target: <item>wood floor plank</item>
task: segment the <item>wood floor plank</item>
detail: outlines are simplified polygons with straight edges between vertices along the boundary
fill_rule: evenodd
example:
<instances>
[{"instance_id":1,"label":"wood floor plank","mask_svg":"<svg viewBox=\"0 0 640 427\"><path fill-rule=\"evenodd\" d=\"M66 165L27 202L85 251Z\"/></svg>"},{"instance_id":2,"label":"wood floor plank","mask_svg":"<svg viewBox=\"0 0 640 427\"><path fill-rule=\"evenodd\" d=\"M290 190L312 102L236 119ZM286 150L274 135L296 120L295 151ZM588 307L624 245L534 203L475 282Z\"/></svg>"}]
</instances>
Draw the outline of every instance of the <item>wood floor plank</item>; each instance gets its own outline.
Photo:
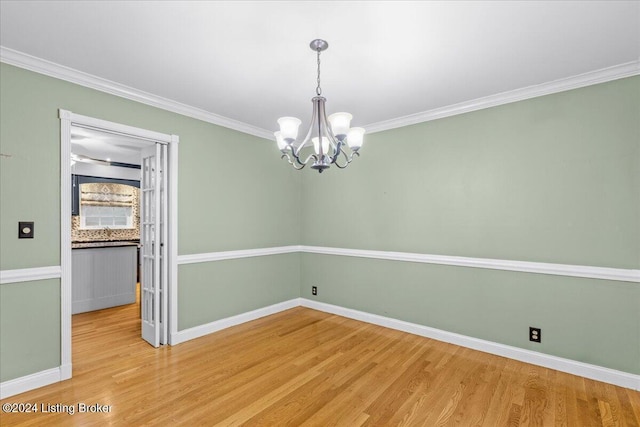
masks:
<instances>
[{"instance_id":1,"label":"wood floor plank","mask_svg":"<svg viewBox=\"0 0 640 427\"><path fill-rule=\"evenodd\" d=\"M493 426L640 426L640 393L634 391L397 331L305 308L299 307L227 329L176 346L154 349L140 338L139 305L133 305L73 315L73 379L5 399L1 403L35 403L43 408L73 408L75 412L0 413L0 426L204 425L381 426L456 425ZM78 412L79 404L110 405L109 413Z\"/></svg>"},{"instance_id":2,"label":"wood floor plank","mask_svg":"<svg viewBox=\"0 0 640 427\"><path fill-rule=\"evenodd\" d=\"M486 413L484 421L486 425L505 425L508 418L508 412L505 410L509 407L503 403L506 401L511 401L512 394L511 389L512 379L514 374L514 370L510 366L511 361L505 358L501 358L503 363L496 372L497 378L493 380L495 384L494 390L487 405Z\"/></svg>"}]
</instances>

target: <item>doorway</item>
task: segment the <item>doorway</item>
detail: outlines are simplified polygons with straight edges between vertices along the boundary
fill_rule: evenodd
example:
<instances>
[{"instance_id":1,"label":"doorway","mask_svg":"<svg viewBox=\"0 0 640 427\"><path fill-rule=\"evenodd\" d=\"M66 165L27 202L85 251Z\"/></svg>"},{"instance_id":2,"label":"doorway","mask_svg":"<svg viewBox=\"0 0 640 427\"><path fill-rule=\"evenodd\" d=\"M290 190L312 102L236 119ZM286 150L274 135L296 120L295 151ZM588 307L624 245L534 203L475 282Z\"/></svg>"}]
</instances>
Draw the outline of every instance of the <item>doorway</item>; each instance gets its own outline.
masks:
<instances>
[{"instance_id":1,"label":"doorway","mask_svg":"<svg viewBox=\"0 0 640 427\"><path fill-rule=\"evenodd\" d=\"M136 303L136 284L139 280L140 212L140 193L142 144L153 147L155 143L78 126L71 124L72 248L72 315L128 304Z\"/></svg>"},{"instance_id":2,"label":"doorway","mask_svg":"<svg viewBox=\"0 0 640 427\"><path fill-rule=\"evenodd\" d=\"M155 347L171 343L171 335L177 333L177 176L178 136L165 134L81 115L60 109L61 131L61 341L61 379L71 378L71 311L72 304L71 235L71 219L72 198L70 181L71 175L71 147L72 129L81 128L119 136L140 147L142 170L141 196L143 200L141 204L142 254L143 283L141 287L142 301L142 328L145 332L143 338Z\"/></svg>"}]
</instances>

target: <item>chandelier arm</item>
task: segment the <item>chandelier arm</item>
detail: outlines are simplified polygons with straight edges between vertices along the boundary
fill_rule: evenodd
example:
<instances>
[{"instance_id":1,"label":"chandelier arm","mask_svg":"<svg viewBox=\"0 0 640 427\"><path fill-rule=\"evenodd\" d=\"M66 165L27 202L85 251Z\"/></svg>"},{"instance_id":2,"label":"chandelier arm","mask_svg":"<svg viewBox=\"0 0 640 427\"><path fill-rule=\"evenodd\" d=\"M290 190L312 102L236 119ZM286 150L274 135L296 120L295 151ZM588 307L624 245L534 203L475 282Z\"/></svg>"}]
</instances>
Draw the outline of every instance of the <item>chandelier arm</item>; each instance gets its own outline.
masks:
<instances>
[{"instance_id":1,"label":"chandelier arm","mask_svg":"<svg viewBox=\"0 0 640 427\"><path fill-rule=\"evenodd\" d=\"M336 153L333 163L339 168L342 169L346 168L352 160L347 154L341 147L339 152ZM339 154L343 154L345 158L345 162L342 166L338 161Z\"/></svg>"},{"instance_id":2,"label":"chandelier arm","mask_svg":"<svg viewBox=\"0 0 640 427\"><path fill-rule=\"evenodd\" d=\"M334 165L341 169L345 169L348 165L349 164L348 162L343 165L340 165L337 161L333 163L336 164Z\"/></svg>"},{"instance_id":3,"label":"chandelier arm","mask_svg":"<svg viewBox=\"0 0 640 427\"><path fill-rule=\"evenodd\" d=\"M318 103L318 110L317 114L318 118L318 136L320 137L324 136L328 139L331 146L335 151L337 153L339 150L340 142L335 137L329 125L329 122L326 115L325 105L326 99L323 98L321 102ZM329 153L321 153L327 155L331 160L332 164L336 156L329 156Z\"/></svg>"},{"instance_id":4,"label":"chandelier arm","mask_svg":"<svg viewBox=\"0 0 640 427\"><path fill-rule=\"evenodd\" d=\"M297 163L303 167L308 164L308 162L312 159L317 160L318 158L316 154L310 154L303 162L298 155L292 148L291 153L295 159ZM291 161L288 153L286 153L287 158L288 158L290 163L293 164L293 162Z\"/></svg>"},{"instance_id":5,"label":"chandelier arm","mask_svg":"<svg viewBox=\"0 0 640 427\"><path fill-rule=\"evenodd\" d=\"M296 154L299 154L303 148L311 144L312 139L314 132L317 128L320 120L319 115L319 104L325 100L325 98L318 96L312 98L313 109L312 113L311 122L309 129L305 137L297 148L296 150Z\"/></svg>"},{"instance_id":6,"label":"chandelier arm","mask_svg":"<svg viewBox=\"0 0 640 427\"><path fill-rule=\"evenodd\" d=\"M308 145L309 141L311 141L310 134L312 132L308 132L310 133L305 138L295 150L296 155L299 155L303 148Z\"/></svg>"},{"instance_id":7,"label":"chandelier arm","mask_svg":"<svg viewBox=\"0 0 640 427\"><path fill-rule=\"evenodd\" d=\"M281 156L281 159L287 159L288 163L294 167L294 169L299 170L303 169L306 165L306 163L300 163L299 160L296 161L302 165L298 167L291 159L289 155L286 153Z\"/></svg>"},{"instance_id":8,"label":"chandelier arm","mask_svg":"<svg viewBox=\"0 0 640 427\"><path fill-rule=\"evenodd\" d=\"M286 148L289 148L296 162L303 167L307 164L308 160L308 159L304 162L301 161L299 156L298 155L298 151L300 150L295 150L293 146L291 145L290 145ZM289 154L290 153L284 153L288 159L291 164L293 165L293 163Z\"/></svg>"},{"instance_id":9,"label":"chandelier arm","mask_svg":"<svg viewBox=\"0 0 640 427\"><path fill-rule=\"evenodd\" d=\"M335 163L337 166L337 160L340 154L340 153L346 154L342 148L344 144L342 141L338 140L336 146L334 155L331 158L331 163Z\"/></svg>"},{"instance_id":10,"label":"chandelier arm","mask_svg":"<svg viewBox=\"0 0 640 427\"><path fill-rule=\"evenodd\" d=\"M360 156L360 153L357 151L352 151L349 157L348 163L350 163L354 160L354 156Z\"/></svg>"},{"instance_id":11,"label":"chandelier arm","mask_svg":"<svg viewBox=\"0 0 640 427\"><path fill-rule=\"evenodd\" d=\"M337 160L337 158L335 163L337 167L343 169L347 167L354 159L354 156L360 156L360 153L357 151L351 151L351 153L349 156L344 150L340 150L345 157L346 162L344 165L340 165Z\"/></svg>"},{"instance_id":12,"label":"chandelier arm","mask_svg":"<svg viewBox=\"0 0 640 427\"><path fill-rule=\"evenodd\" d=\"M301 162L300 159L293 150L293 147L289 145L287 148L291 149L291 153L296 162L300 165L304 165L305 164ZM295 165L291 159L291 156L287 153L283 151L283 155L279 158L283 158L286 156L288 161L295 167Z\"/></svg>"},{"instance_id":13,"label":"chandelier arm","mask_svg":"<svg viewBox=\"0 0 640 427\"><path fill-rule=\"evenodd\" d=\"M297 163L303 166L306 165L306 162L302 162L299 157L297 153L293 148L294 147L290 147L291 149L291 153L294 157ZM287 152L287 156L289 159L289 155Z\"/></svg>"},{"instance_id":14,"label":"chandelier arm","mask_svg":"<svg viewBox=\"0 0 640 427\"><path fill-rule=\"evenodd\" d=\"M318 160L318 156L316 154L312 153L307 158L304 163L306 165L312 158L315 162L316 161Z\"/></svg>"}]
</instances>

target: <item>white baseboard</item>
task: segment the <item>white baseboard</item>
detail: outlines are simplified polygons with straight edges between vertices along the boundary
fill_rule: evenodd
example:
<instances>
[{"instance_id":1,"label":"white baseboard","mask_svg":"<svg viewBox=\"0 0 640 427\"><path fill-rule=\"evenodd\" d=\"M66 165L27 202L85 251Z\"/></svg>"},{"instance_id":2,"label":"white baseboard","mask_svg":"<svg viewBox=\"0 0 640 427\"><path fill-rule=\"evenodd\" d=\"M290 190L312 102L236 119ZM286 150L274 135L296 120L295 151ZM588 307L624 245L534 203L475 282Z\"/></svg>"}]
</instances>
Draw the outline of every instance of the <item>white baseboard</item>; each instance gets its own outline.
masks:
<instances>
[{"instance_id":1,"label":"white baseboard","mask_svg":"<svg viewBox=\"0 0 640 427\"><path fill-rule=\"evenodd\" d=\"M316 301L300 297L300 304L305 307L405 332L429 338L520 361L619 386L635 390L640 390L640 375L638 375L550 355L479 339L395 319Z\"/></svg>"},{"instance_id":2,"label":"white baseboard","mask_svg":"<svg viewBox=\"0 0 640 427\"><path fill-rule=\"evenodd\" d=\"M125 293L114 295L83 300L72 301L72 315L92 311L118 306L135 303L136 301L136 293L134 287L131 293Z\"/></svg>"},{"instance_id":3,"label":"white baseboard","mask_svg":"<svg viewBox=\"0 0 640 427\"><path fill-rule=\"evenodd\" d=\"M170 337L170 344L175 345L237 325L299 306L305 307L417 335L532 364L635 390L640 390L640 375L633 374L532 351L453 333L425 326L330 304L314 301L304 298L293 299L177 332ZM71 364L58 367L0 383L0 400L11 396L71 378Z\"/></svg>"},{"instance_id":4,"label":"white baseboard","mask_svg":"<svg viewBox=\"0 0 640 427\"><path fill-rule=\"evenodd\" d=\"M528 363L635 390L640 390L640 375L638 375L546 354L484 340L400 320L329 304L310 300L305 298L294 299L192 328L184 330L172 335L171 346L193 339L233 326L298 306L302 306L337 315L421 336Z\"/></svg>"},{"instance_id":5,"label":"white baseboard","mask_svg":"<svg viewBox=\"0 0 640 427\"><path fill-rule=\"evenodd\" d=\"M55 383L65 379L70 378L70 376L65 378L62 374L63 366L50 369L0 383L0 399L4 399L21 393Z\"/></svg>"},{"instance_id":6,"label":"white baseboard","mask_svg":"<svg viewBox=\"0 0 640 427\"><path fill-rule=\"evenodd\" d=\"M73 378L72 377L72 365L73 364L70 363L60 366L60 379L61 381L69 379Z\"/></svg>"},{"instance_id":7,"label":"white baseboard","mask_svg":"<svg viewBox=\"0 0 640 427\"><path fill-rule=\"evenodd\" d=\"M295 298L290 300L254 310L249 312L243 313L206 324L179 331L170 335L170 345L175 345L197 338L237 325L263 317L296 307L301 306L300 298Z\"/></svg>"}]
</instances>

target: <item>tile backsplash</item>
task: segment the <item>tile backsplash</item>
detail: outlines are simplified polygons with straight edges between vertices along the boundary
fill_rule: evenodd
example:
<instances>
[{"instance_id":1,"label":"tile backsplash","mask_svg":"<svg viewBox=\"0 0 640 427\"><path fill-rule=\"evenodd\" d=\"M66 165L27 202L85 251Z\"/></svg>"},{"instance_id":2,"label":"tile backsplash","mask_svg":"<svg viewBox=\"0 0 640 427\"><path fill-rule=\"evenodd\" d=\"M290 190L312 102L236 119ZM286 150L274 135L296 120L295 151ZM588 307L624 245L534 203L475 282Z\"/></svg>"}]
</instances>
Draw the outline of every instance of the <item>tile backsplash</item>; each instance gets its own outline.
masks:
<instances>
[{"instance_id":1,"label":"tile backsplash","mask_svg":"<svg viewBox=\"0 0 640 427\"><path fill-rule=\"evenodd\" d=\"M128 240L139 240L140 237L139 232L140 227L139 210L139 189L134 187L127 186L119 184L83 184L83 186L99 185L104 193L104 187L108 186L112 188L111 193L117 194L121 194L125 191L130 191L132 196L131 200L133 208L133 228L127 229L81 229L81 220L80 216L72 216L71 221L72 242L112 241ZM123 187L129 187L125 190ZM88 187L89 191L92 188Z\"/></svg>"}]
</instances>

